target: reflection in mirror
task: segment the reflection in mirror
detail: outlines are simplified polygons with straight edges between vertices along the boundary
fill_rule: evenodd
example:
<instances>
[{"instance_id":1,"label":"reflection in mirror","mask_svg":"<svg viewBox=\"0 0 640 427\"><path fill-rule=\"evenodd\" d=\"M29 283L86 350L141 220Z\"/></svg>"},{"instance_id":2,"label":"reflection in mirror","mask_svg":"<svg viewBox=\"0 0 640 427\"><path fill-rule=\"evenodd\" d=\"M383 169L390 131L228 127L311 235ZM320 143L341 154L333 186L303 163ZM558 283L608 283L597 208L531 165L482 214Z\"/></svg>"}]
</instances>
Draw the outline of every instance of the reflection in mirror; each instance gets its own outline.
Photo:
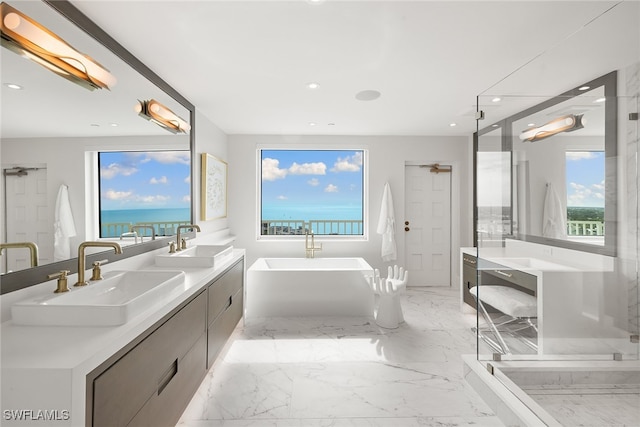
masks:
<instances>
[{"instance_id":1,"label":"reflection in mirror","mask_svg":"<svg viewBox=\"0 0 640 427\"><path fill-rule=\"evenodd\" d=\"M45 280L49 270L68 269L76 271L75 263L60 264L60 259L74 260L80 242L99 239L100 235L99 183L97 162L98 152L125 151L181 151L190 162L192 146L192 105L66 1L11 0L9 4L55 33L79 51L92 57L110 71L117 79L117 84L109 90L90 91L7 49L0 49L2 64L1 110L2 114L1 143L3 182L0 188L5 220L1 228L0 242L35 242L39 250L39 267L29 268L29 251L14 248L2 251L1 273L13 272L2 276L2 293ZM155 99L191 125L182 127L187 133L174 134L139 116L135 110L139 99ZM54 250L56 229L60 232L61 214L72 224L63 234L69 247L63 251ZM124 252L126 257L160 246L147 237L143 243L131 241L133 249ZM160 174L153 196L158 200L168 196ZM191 198L188 192L182 207L191 209ZM23 268L38 275L17 275ZM140 229L139 233L150 236L150 232ZM191 213L185 222L194 222ZM182 180L190 179L190 173L186 173ZM137 177L130 175L132 184Z\"/></svg>"},{"instance_id":2,"label":"reflection in mirror","mask_svg":"<svg viewBox=\"0 0 640 427\"><path fill-rule=\"evenodd\" d=\"M612 72L551 99L547 97L536 100L530 97L524 99L537 105L500 121L506 132L498 134L491 126L479 132L476 158L478 173L479 188L491 188L492 199L485 202L495 210L502 207L502 229L496 230L497 212L480 212L479 218L487 224L478 225L478 240L483 236L491 236L493 231L504 236L509 235L508 225L513 236L517 239L608 255L615 255L616 225L616 188L617 122L616 73ZM477 194L478 209L490 209L483 205L483 194ZM511 189L510 197L506 197L506 185ZM510 173L502 168L507 163ZM523 102L522 98L513 102Z\"/></svg>"}]
</instances>

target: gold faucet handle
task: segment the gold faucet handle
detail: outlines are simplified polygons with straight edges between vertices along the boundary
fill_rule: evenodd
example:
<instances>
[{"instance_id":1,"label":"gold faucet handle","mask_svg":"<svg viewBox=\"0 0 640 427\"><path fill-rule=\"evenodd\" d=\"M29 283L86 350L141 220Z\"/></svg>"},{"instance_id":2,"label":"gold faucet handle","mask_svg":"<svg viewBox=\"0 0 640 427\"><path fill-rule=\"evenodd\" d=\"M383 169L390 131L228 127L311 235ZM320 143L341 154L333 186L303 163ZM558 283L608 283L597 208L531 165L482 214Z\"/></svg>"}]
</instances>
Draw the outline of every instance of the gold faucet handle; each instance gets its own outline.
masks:
<instances>
[{"instance_id":1,"label":"gold faucet handle","mask_svg":"<svg viewBox=\"0 0 640 427\"><path fill-rule=\"evenodd\" d=\"M56 278L58 279L57 283L57 287L54 293L61 293L69 291L68 285L68 281L67 276L70 272L69 270L61 270L60 272L47 275L47 279L52 279Z\"/></svg>"},{"instance_id":2,"label":"gold faucet handle","mask_svg":"<svg viewBox=\"0 0 640 427\"><path fill-rule=\"evenodd\" d=\"M169 253L171 254L176 253L176 242L173 242L173 241L169 243Z\"/></svg>"},{"instance_id":3,"label":"gold faucet handle","mask_svg":"<svg viewBox=\"0 0 640 427\"><path fill-rule=\"evenodd\" d=\"M187 249L187 247L186 238L182 238L181 241L181 248L182 250Z\"/></svg>"},{"instance_id":4,"label":"gold faucet handle","mask_svg":"<svg viewBox=\"0 0 640 427\"><path fill-rule=\"evenodd\" d=\"M101 273L101 269L100 267L105 264L108 263L108 259L105 259L100 261L96 261L93 263L93 267L91 280L93 281L102 280L103 278Z\"/></svg>"}]
</instances>

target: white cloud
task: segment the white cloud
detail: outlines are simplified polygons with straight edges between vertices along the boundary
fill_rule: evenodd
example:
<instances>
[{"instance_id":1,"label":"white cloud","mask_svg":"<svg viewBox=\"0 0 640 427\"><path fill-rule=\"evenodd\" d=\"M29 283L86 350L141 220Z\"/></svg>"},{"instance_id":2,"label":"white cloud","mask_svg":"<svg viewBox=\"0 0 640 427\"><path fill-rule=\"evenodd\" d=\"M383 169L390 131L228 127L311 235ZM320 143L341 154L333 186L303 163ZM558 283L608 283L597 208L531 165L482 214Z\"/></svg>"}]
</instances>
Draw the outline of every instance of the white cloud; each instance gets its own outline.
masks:
<instances>
[{"instance_id":1,"label":"white cloud","mask_svg":"<svg viewBox=\"0 0 640 427\"><path fill-rule=\"evenodd\" d=\"M363 161L362 152L356 152L353 156L349 156L345 158L338 158L331 170L333 172L356 172L360 171Z\"/></svg>"},{"instance_id":2,"label":"white cloud","mask_svg":"<svg viewBox=\"0 0 640 427\"><path fill-rule=\"evenodd\" d=\"M313 178L309 180L308 179L307 183L312 186L318 186L319 184L319 180L317 178Z\"/></svg>"},{"instance_id":3,"label":"white cloud","mask_svg":"<svg viewBox=\"0 0 640 427\"><path fill-rule=\"evenodd\" d=\"M287 197L283 195L281 195L277 196L277 199L280 200L285 200L289 199Z\"/></svg>"},{"instance_id":4,"label":"white cloud","mask_svg":"<svg viewBox=\"0 0 640 427\"><path fill-rule=\"evenodd\" d=\"M279 160L270 158L266 158L262 160L262 181L274 181L278 179L282 179L286 177L287 173L287 169L279 169Z\"/></svg>"},{"instance_id":5,"label":"white cloud","mask_svg":"<svg viewBox=\"0 0 640 427\"><path fill-rule=\"evenodd\" d=\"M191 182L191 178L190 176L186 176L183 181L185 183L189 184Z\"/></svg>"},{"instance_id":6,"label":"white cloud","mask_svg":"<svg viewBox=\"0 0 640 427\"><path fill-rule=\"evenodd\" d=\"M324 192L332 193L337 192L338 192L338 187L332 184L330 184L325 187Z\"/></svg>"},{"instance_id":7,"label":"white cloud","mask_svg":"<svg viewBox=\"0 0 640 427\"><path fill-rule=\"evenodd\" d=\"M183 195L182 201L188 203L192 202L191 201L191 196L189 195L185 195L184 197Z\"/></svg>"},{"instance_id":8,"label":"white cloud","mask_svg":"<svg viewBox=\"0 0 640 427\"><path fill-rule=\"evenodd\" d=\"M110 179L118 175L127 176L133 175L138 172L138 169L132 166L129 166L116 163L112 163L105 167L101 168L100 173L101 177L105 179Z\"/></svg>"},{"instance_id":9,"label":"white cloud","mask_svg":"<svg viewBox=\"0 0 640 427\"><path fill-rule=\"evenodd\" d=\"M151 184L167 184L168 182L168 180L166 176L163 176L159 178L152 177L149 182Z\"/></svg>"},{"instance_id":10,"label":"white cloud","mask_svg":"<svg viewBox=\"0 0 640 427\"><path fill-rule=\"evenodd\" d=\"M577 161L585 159L592 159L597 157L597 153L591 152L566 151L566 156L567 160L572 161Z\"/></svg>"},{"instance_id":11,"label":"white cloud","mask_svg":"<svg viewBox=\"0 0 640 427\"><path fill-rule=\"evenodd\" d=\"M171 196L159 195L152 195L148 196L139 196L137 199L142 202L149 204L161 204L166 202L170 200Z\"/></svg>"},{"instance_id":12,"label":"white cloud","mask_svg":"<svg viewBox=\"0 0 640 427\"><path fill-rule=\"evenodd\" d=\"M293 175L326 175L326 165L322 162L310 163L298 164L294 162L287 171Z\"/></svg>"},{"instance_id":13,"label":"white cloud","mask_svg":"<svg viewBox=\"0 0 640 427\"><path fill-rule=\"evenodd\" d=\"M567 202L568 206L602 206L602 202L604 199L604 184L593 184L589 187L573 182L569 183L570 191L567 197Z\"/></svg>"},{"instance_id":14,"label":"white cloud","mask_svg":"<svg viewBox=\"0 0 640 427\"><path fill-rule=\"evenodd\" d=\"M187 165L191 165L190 155L190 151L159 151L155 152L150 152L146 153L147 157L142 161L147 161L150 159L154 160L159 163L166 164L173 164L178 163Z\"/></svg>"},{"instance_id":15,"label":"white cloud","mask_svg":"<svg viewBox=\"0 0 640 427\"><path fill-rule=\"evenodd\" d=\"M108 200L125 200L129 199L133 196L133 192L131 191L116 191L112 189L108 189L104 194L104 197Z\"/></svg>"}]
</instances>

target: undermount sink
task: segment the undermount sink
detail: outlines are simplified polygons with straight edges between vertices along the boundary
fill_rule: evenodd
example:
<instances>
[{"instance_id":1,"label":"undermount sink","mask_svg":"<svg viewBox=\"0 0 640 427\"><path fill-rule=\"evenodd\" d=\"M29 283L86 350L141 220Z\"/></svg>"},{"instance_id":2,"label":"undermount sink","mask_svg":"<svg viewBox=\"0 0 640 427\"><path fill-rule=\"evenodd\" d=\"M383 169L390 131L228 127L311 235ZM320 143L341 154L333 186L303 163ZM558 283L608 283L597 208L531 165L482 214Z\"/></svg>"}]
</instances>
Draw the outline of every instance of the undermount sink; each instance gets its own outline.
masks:
<instances>
[{"instance_id":1,"label":"undermount sink","mask_svg":"<svg viewBox=\"0 0 640 427\"><path fill-rule=\"evenodd\" d=\"M103 280L92 282L83 288L74 288L69 292L58 294L52 293L44 297L18 302L11 306L13 324L53 326L114 326L124 324L156 303L167 300L173 296L173 291L181 289L185 281L185 273L181 271L140 270L136 271L114 271L106 273Z\"/></svg>"},{"instance_id":2,"label":"undermount sink","mask_svg":"<svg viewBox=\"0 0 640 427\"><path fill-rule=\"evenodd\" d=\"M209 267L211 268L233 253L233 246L229 245L197 245L172 254L164 254L156 255L155 262L157 266L166 267Z\"/></svg>"},{"instance_id":3,"label":"undermount sink","mask_svg":"<svg viewBox=\"0 0 640 427\"><path fill-rule=\"evenodd\" d=\"M576 270L576 268L536 258L524 257L507 257L503 258L496 258L492 260L506 266L515 265L522 268L529 269L533 269L543 271L569 271Z\"/></svg>"}]
</instances>

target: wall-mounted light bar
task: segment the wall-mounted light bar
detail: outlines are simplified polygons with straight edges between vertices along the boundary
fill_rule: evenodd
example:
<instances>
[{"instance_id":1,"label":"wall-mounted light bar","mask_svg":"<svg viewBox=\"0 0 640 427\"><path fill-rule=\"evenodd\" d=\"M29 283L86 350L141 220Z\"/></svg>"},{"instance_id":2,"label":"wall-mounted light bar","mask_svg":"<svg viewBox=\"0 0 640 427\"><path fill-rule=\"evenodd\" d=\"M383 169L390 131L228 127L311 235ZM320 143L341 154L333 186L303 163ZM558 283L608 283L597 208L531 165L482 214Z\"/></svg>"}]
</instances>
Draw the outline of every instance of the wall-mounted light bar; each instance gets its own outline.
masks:
<instances>
[{"instance_id":1,"label":"wall-mounted light bar","mask_svg":"<svg viewBox=\"0 0 640 427\"><path fill-rule=\"evenodd\" d=\"M108 70L88 56L76 50L61 38L39 23L4 2L0 4L1 21L0 25L2 45L11 50L40 64L59 75L90 90L99 89L109 89L116 84L116 79Z\"/></svg>"},{"instance_id":2,"label":"wall-mounted light bar","mask_svg":"<svg viewBox=\"0 0 640 427\"><path fill-rule=\"evenodd\" d=\"M586 122L582 115L577 115L569 114L571 115L566 115L553 120L540 127L534 127L521 132L519 138L523 141L535 142L552 136L562 132L571 132L583 128Z\"/></svg>"},{"instance_id":3,"label":"wall-mounted light bar","mask_svg":"<svg viewBox=\"0 0 640 427\"><path fill-rule=\"evenodd\" d=\"M155 123L167 130L175 134L178 133L186 133L190 131L191 127L187 122L178 116L171 110L156 100L152 99L147 101L138 101L135 107L135 111L142 117Z\"/></svg>"}]
</instances>

